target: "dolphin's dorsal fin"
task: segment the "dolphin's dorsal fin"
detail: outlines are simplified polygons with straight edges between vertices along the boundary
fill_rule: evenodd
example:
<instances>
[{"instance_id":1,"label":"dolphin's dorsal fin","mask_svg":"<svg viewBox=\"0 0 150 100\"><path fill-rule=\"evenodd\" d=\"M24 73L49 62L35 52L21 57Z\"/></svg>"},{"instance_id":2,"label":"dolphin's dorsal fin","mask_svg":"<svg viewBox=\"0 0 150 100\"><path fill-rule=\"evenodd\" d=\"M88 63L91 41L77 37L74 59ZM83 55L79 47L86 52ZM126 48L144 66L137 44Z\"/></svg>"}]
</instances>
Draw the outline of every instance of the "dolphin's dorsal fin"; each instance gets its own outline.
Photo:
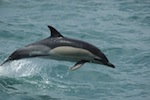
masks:
<instances>
[{"instance_id":1,"label":"dolphin's dorsal fin","mask_svg":"<svg viewBox=\"0 0 150 100\"><path fill-rule=\"evenodd\" d=\"M48 25L48 29L49 28L51 32L51 36L49 37L63 37L56 29L51 26Z\"/></svg>"}]
</instances>

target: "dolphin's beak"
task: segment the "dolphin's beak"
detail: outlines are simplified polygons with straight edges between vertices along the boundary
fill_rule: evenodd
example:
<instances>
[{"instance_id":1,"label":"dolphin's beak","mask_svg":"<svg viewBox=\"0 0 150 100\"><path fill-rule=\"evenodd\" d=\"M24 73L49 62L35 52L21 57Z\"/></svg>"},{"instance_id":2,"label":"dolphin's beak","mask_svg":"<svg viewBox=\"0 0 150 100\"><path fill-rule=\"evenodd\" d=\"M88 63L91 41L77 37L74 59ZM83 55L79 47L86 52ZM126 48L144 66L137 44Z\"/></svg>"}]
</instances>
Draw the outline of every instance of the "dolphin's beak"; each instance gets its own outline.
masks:
<instances>
[{"instance_id":1,"label":"dolphin's beak","mask_svg":"<svg viewBox=\"0 0 150 100\"><path fill-rule=\"evenodd\" d=\"M106 65L110 67L115 68L115 66L109 62L106 64Z\"/></svg>"},{"instance_id":2,"label":"dolphin's beak","mask_svg":"<svg viewBox=\"0 0 150 100\"><path fill-rule=\"evenodd\" d=\"M94 60L96 60L100 62L100 64L103 64L110 67L115 68L115 67L112 63L108 62L98 59L95 58Z\"/></svg>"}]
</instances>

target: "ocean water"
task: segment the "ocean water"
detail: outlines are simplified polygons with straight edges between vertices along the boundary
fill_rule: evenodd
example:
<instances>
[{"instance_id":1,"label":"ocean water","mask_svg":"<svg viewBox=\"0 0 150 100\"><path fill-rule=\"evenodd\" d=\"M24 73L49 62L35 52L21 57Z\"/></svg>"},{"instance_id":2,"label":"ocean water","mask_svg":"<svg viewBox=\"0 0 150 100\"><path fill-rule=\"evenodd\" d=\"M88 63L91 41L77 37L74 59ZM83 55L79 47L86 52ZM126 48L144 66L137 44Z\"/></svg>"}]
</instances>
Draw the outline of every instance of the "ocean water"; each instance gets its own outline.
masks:
<instances>
[{"instance_id":1,"label":"ocean water","mask_svg":"<svg viewBox=\"0 0 150 100\"><path fill-rule=\"evenodd\" d=\"M19 60L0 66L0 100L150 100L150 28L150 0L73 0L4 0L0 0L0 63L7 59L10 54L17 49L34 42L48 37L50 33L46 25L51 25L57 29L61 34L67 37L84 40L97 46L108 58L116 67L115 69L110 68L102 65L87 63L82 67L75 71L71 71L68 69L76 63L37 58Z\"/></svg>"}]
</instances>

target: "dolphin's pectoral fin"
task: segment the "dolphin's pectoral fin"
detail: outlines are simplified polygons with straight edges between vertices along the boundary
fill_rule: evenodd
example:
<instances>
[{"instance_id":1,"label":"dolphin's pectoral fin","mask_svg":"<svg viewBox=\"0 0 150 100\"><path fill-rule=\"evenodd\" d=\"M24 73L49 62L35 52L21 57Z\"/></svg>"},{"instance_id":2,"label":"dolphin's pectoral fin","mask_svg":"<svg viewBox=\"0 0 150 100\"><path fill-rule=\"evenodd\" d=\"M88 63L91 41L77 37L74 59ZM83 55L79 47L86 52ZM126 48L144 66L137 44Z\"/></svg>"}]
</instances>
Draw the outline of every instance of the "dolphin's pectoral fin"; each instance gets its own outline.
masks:
<instances>
[{"instance_id":1,"label":"dolphin's pectoral fin","mask_svg":"<svg viewBox=\"0 0 150 100\"><path fill-rule=\"evenodd\" d=\"M90 61L82 60L78 62L72 67L68 69L72 70L70 71L76 70L81 67L84 63L88 62Z\"/></svg>"}]
</instances>

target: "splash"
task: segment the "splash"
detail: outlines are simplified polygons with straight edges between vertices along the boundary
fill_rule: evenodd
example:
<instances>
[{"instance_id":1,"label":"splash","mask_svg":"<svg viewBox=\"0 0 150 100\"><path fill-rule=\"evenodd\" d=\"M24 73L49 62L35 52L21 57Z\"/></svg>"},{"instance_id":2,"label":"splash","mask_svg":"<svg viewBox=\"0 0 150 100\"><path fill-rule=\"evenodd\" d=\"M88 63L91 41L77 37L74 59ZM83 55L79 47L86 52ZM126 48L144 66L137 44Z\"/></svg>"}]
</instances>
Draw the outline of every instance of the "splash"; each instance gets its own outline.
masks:
<instances>
[{"instance_id":1,"label":"splash","mask_svg":"<svg viewBox=\"0 0 150 100\"><path fill-rule=\"evenodd\" d=\"M32 61L31 61L24 59L22 60L14 61L6 64L2 66L0 66L0 76L16 77L20 77L33 75L39 72L37 71L40 71L40 68L38 67L37 66L35 63L33 65Z\"/></svg>"}]
</instances>

